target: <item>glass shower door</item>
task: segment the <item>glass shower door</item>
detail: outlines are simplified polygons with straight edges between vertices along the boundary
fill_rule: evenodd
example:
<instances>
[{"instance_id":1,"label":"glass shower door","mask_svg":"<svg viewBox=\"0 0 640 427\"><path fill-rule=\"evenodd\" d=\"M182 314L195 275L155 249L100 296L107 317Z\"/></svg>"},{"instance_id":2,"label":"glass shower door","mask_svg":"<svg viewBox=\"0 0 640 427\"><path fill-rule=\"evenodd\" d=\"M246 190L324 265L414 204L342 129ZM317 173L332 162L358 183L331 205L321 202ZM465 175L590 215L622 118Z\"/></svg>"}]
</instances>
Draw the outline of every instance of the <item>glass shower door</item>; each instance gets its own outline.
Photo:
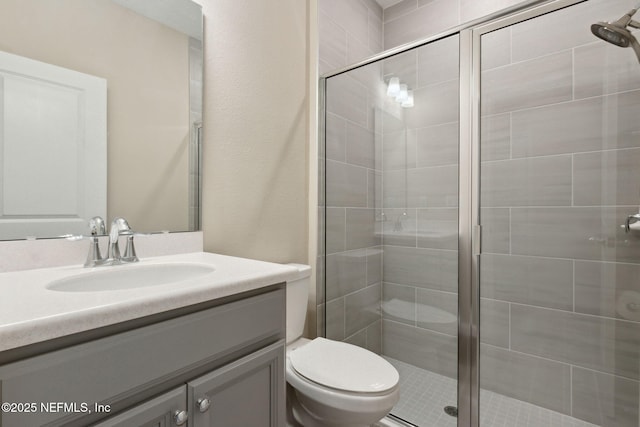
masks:
<instances>
[{"instance_id":1,"label":"glass shower door","mask_svg":"<svg viewBox=\"0 0 640 427\"><path fill-rule=\"evenodd\" d=\"M325 199L326 337L362 346L383 356L399 370L401 399L391 413L418 426L456 426L456 418L444 412L444 407L457 405L457 296L459 80L459 39L454 35L326 79L325 150L326 195Z\"/></svg>"},{"instance_id":2,"label":"glass shower door","mask_svg":"<svg viewBox=\"0 0 640 427\"><path fill-rule=\"evenodd\" d=\"M622 226L640 207L640 65L633 51L605 43L592 35L589 26L598 21L617 19L635 5L635 1L592 0L519 22L512 20L494 26L481 36L480 177L480 220L483 240L480 258L480 425L485 426L505 425L540 426L639 426L640 335L640 229L626 231Z\"/></svg>"}]
</instances>

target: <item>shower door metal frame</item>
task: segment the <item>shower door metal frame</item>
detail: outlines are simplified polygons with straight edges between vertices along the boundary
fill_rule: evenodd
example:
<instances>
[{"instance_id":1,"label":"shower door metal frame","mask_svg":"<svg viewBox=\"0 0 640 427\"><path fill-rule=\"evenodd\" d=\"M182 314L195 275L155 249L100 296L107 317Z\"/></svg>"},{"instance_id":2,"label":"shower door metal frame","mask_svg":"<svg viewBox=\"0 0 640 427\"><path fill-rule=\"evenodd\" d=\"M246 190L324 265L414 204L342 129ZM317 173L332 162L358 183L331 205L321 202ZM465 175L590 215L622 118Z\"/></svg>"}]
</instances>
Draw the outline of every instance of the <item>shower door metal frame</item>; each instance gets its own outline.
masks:
<instances>
[{"instance_id":1,"label":"shower door metal frame","mask_svg":"<svg viewBox=\"0 0 640 427\"><path fill-rule=\"evenodd\" d=\"M531 0L420 40L393 48L354 64L323 75L319 78L319 115L318 122L320 143L325 143L324 136L327 79L331 78L459 33L459 97L460 101L459 118L459 155L458 252L458 412L457 427L480 427L480 260L482 235L480 209L480 155L481 37L485 34L533 18L584 2L589 0ZM324 235L326 239L326 221L322 221L324 225ZM326 194L326 172L323 187ZM326 155L322 169L326 171ZM319 285L326 286L325 277ZM326 219L326 205L323 214ZM326 272L326 255L324 260Z\"/></svg>"},{"instance_id":2,"label":"shower door metal frame","mask_svg":"<svg viewBox=\"0 0 640 427\"><path fill-rule=\"evenodd\" d=\"M460 36L460 102L459 215L459 248L458 261L459 287L458 291L459 305L458 358L458 402L459 408L458 427L480 427L480 294L480 257L482 250L481 205L480 201L481 181L481 37L485 34L531 19L588 1L589 0L552 0L536 4L461 31Z\"/></svg>"}]
</instances>

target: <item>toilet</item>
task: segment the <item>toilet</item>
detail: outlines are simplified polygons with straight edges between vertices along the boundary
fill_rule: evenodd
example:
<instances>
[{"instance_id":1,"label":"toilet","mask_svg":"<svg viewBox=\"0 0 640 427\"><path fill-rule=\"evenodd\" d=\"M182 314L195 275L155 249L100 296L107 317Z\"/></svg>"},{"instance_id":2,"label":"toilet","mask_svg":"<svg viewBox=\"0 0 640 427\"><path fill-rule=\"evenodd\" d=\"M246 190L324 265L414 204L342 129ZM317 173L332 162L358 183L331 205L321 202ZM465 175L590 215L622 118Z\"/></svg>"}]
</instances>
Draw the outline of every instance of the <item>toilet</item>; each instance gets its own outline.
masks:
<instances>
[{"instance_id":1,"label":"toilet","mask_svg":"<svg viewBox=\"0 0 640 427\"><path fill-rule=\"evenodd\" d=\"M298 269L298 276L287 283L286 296L287 309L286 314L287 344L286 357L287 406L288 422L289 426L317 427L323 426L340 427L359 427L370 426L386 416L399 400L398 373L392 365L375 353L354 345L326 339L321 337L311 340L302 337L306 313L311 270L309 266L296 264L289 264Z\"/></svg>"}]
</instances>

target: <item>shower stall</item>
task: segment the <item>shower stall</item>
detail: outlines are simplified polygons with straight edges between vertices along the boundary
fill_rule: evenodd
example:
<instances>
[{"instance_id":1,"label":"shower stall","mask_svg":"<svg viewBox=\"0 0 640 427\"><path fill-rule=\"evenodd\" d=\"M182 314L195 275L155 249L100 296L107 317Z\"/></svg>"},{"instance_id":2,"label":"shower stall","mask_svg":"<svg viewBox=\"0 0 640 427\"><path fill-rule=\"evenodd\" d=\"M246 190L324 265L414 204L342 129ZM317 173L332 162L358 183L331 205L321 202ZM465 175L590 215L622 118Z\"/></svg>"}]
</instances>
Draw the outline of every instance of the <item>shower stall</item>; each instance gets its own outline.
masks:
<instances>
[{"instance_id":1,"label":"shower stall","mask_svg":"<svg viewBox=\"0 0 640 427\"><path fill-rule=\"evenodd\" d=\"M630 0L531 1L416 42L398 47L322 77L321 84L319 315L320 334L367 348L387 358L400 372L401 399L391 414L398 422L416 426L507 427L599 426L632 427L640 426L640 264L640 194L640 66L634 52L594 37L592 24L615 21L637 4Z\"/></svg>"}]
</instances>

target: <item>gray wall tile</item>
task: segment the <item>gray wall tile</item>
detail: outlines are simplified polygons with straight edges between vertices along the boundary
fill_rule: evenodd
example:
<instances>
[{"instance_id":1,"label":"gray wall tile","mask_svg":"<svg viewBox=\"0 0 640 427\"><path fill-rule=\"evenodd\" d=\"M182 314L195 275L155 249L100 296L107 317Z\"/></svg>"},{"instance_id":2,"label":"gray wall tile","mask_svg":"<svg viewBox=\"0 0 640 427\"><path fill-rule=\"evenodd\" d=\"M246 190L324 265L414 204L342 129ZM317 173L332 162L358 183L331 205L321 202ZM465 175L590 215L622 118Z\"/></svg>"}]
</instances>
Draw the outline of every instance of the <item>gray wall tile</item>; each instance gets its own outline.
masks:
<instances>
[{"instance_id":1,"label":"gray wall tile","mask_svg":"<svg viewBox=\"0 0 640 427\"><path fill-rule=\"evenodd\" d=\"M346 121L341 117L331 113L326 113L325 132L325 141L326 150L325 154L328 159L344 162L346 161L346 142L347 138L346 127Z\"/></svg>"},{"instance_id":2,"label":"gray wall tile","mask_svg":"<svg viewBox=\"0 0 640 427\"><path fill-rule=\"evenodd\" d=\"M457 294L425 289L417 289L417 304L416 308L417 322L418 327L454 336L457 336L457 326L458 301Z\"/></svg>"},{"instance_id":3,"label":"gray wall tile","mask_svg":"<svg viewBox=\"0 0 640 427\"><path fill-rule=\"evenodd\" d=\"M460 0L460 10L461 22L467 22L509 7L521 2L523 0L485 0L481 1L473 0Z\"/></svg>"},{"instance_id":4,"label":"gray wall tile","mask_svg":"<svg viewBox=\"0 0 640 427\"><path fill-rule=\"evenodd\" d=\"M402 83L407 84L409 88L415 89L417 86L417 51L412 50L407 52L394 56L383 61L383 74L385 77L385 83L387 83L391 77L398 77Z\"/></svg>"},{"instance_id":5,"label":"gray wall tile","mask_svg":"<svg viewBox=\"0 0 640 427\"><path fill-rule=\"evenodd\" d=\"M568 49L595 41L594 37L589 30L590 25L598 21L617 19L620 15L628 10L632 6L631 2L624 0L593 0L586 3L564 9L521 23L513 27L513 61L520 61Z\"/></svg>"},{"instance_id":6,"label":"gray wall tile","mask_svg":"<svg viewBox=\"0 0 640 427\"><path fill-rule=\"evenodd\" d=\"M416 168L416 157L417 135L418 131L414 129L410 129L397 132L385 133L383 137L383 164L384 170L392 170L412 168Z\"/></svg>"},{"instance_id":7,"label":"gray wall tile","mask_svg":"<svg viewBox=\"0 0 640 427\"><path fill-rule=\"evenodd\" d=\"M417 49L418 60L417 67L417 88L429 85L443 82L458 78L459 74L459 39L458 35L454 35L426 45Z\"/></svg>"},{"instance_id":8,"label":"gray wall tile","mask_svg":"<svg viewBox=\"0 0 640 427\"><path fill-rule=\"evenodd\" d=\"M637 59L628 49L620 49L613 45L600 41L592 44L575 48L575 98L583 98L632 90L640 88L640 75L637 71L638 64Z\"/></svg>"},{"instance_id":9,"label":"gray wall tile","mask_svg":"<svg viewBox=\"0 0 640 427\"><path fill-rule=\"evenodd\" d=\"M363 43L368 43L368 8L363 2L357 1L329 0L323 0L318 3L319 10L328 14L335 22L354 36Z\"/></svg>"},{"instance_id":10,"label":"gray wall tile","mask_svg":"<svg viewBox=\"0 0 640 427\"><path fill-rule=\"evenodd\" d=\"M458 3L450 0L435 0L428 3L411 13L405 14L398 18L391 21L386 21L384 25L384 48L387 49L437 33L455 26L458 24Z\"/></svg>"},{"instance_id":11,"label":"gray wall tile","mask_svg":"<svg viewBox=\"0 0 640 427\"><path fill-rule=\"evenodd\" d=\"M378 320L369 326L366 330L367 345L367 349L377 354L382 354L382 321Z\"/></svg>"},{"instance_id":12,"label":"gray wall tile","mask_svg":"<svg viewBox=\"0 0 640 427\"><path fill-rule=\"evenodd\" d=\"M383 26L382 17L377 15L370 10L369 13L369 49L374 53L378 53L384 51L383 44ZM370 2L375 2L375 0L366 0ZM382 13L380 8L380 15Z\"/></svg>"},{"instance_id":13,"label":"gray wall tile","mask_svg":"<svg viewBox=\"0 0 640 427\"><path fill-rule=\"evenodd\" d=\"M378 247L374 248L366 248L367 266L367 278L366 282L368 286L382 281L382 267L383 251L382 247Z\"/></svg>"},{"instance_id":14,"label":"gray wall tile","mask_svg":"<svg viewBox=\"0 0 640 427\"><path fill-rule=\"evenodd\" d=\"M418 247L441 249L458 250L458 209L453 209L444 208L442 209L417 209L417 243Z\"/></svg>"},{"instance_id":15,"label":"gray wall tile","mask_svg":"<svg viewBox=\"0 0 640 427\"><path fill-rule=\"evenodd\" d=\"M327 300L332 300L340 297L365 287L366 277L366 251L361 250L329 255L326 256L326 296Z\"/></svg>"},{"instance_id":16,"label":"gray wall tile","mask_svg":"<svg viewBox=\"0 0 640 427\"><path fill-rule=\"evenodd\" d=\"M490 254L482 254L480 263L481 297L486 298L558 309L573 310L573 264L572 260Z\"/></svg>"},{"instance_id":17,"label":"gray wall tile","mask_svg":"<svg viewBox=\"0 0 640 427\"><path fill-rule=\"evenodd\" d=\"M640 324L567 312L513 304L511 308L511 348L517 351L543 357L629 378L638 379L640 348Z\"/></svg>"},{"instance_id":18,"label":"gray wall tile","mask_svg":"<svg viewBox=\"0 0 640 427\"><path fill-rule=\"evenodd\" d=\"M511 27L507 27L482 35L481 40L482 47L481 54L481 70L487 70L509 64L511 61ZM473 2L477 4L481 2Z\"/></svg>"},{"instance_id":19,"label":"gray wall tile","mask_svg":"<svg viewBox=\"0 0 640 427\"><path fill-rule=\"evenodd\" d=\"M510 243L510 209L506 208L481 208L481 222L483 229L483 234L482 247L483 253L510 253L511 248Z\"/></svg>"},{"instance_id":20,"label":"gray wall tile","mask_svg":"<svg viewBox=\"0 0 640 427\"><path fill-rule=\"evenodd\" d=\"M483 115L488 115L571 100L573 87L572 70L572 53L569 51L538 58L483 72L482 77L482 90L484 94L481 101L481 110Z\"/></svg>"},{"instance_id":21,"label":"gray wall tile","mask_svg":"<svg viewBox=\"0 0 640 427\"><path fill-rule=\"evenodd\" d=\"M359 347L366 348L366 337L367 339L366 333L366 329L363 329L357 332L356 332L345 339L344 342L348 343L349 344L355 345Z\"/></svg>"},{"instance_id":22,"label":"gray wall tile","mask_svg":"<svg viewBox=\"0 0 640 427\"><path fill-rule=\"evenodd\" d=\"M381 179L382 175L373 170L369 169L367 171L367 208L379 208L381 204ZM380 184L378 187L375 185Z\"/></svg>"},{"instance_id":23,"label":"gray wall tile","mask_svg":"<svg viewBox=\"0 0 640 427\"><path fill-rule=\"evenodd\" d=\"M576 260L575 265L575 311L600 316L612 317L640 322L640 310L634 310L634 306L629 304L640 304L640 264L607 263L582 261Z\"/></svg>"},{"instance_id":24,"label":"gray wall tile","mask_svg":"<svg viewBox=\"0 0 640 427\"><path fill-rule=\"evenodd\" d=\"M513 352L503 349L484 344L481 347L480 387L486 389L566 414L570 414L570 366L564 364Z\"/></svg>"},{"instance_id":25,"label":"gray wall tile","mask_svg":"<svg viewBox=\"0 0 640 427\"><path fill-rule=\"evenodd\" d=\"M416 209L385 209L384 212L386 221L382 222L383 238L383 243L386 245L403 246L416 247L417 213Z\"/></svg>"},{"instance_id":26,"label":"gray wall tile","mask_svg":"<svg viewBox=\"0 0 640 427\"><path fill-rule=\"evenodd\" d=\"M509 348L509 332L510 328L509 324L510 320L509 307L509 303L482 298L480 304L480 323L481 327L480 336L481 342L500 347Z\"/></svg>"},{"instance_id":27,"label":"gray wall tile","mask_svg":"<svg viewBox=\"0 0 640 427\"><path fill-rule=\"evenodd\" d=\"M481 117L481 160L485 161L509 159L511 156L511 115L508 113L499 115L485 116Z\"/></svg>"},{"instance_id":28,"label":"gray wall tile","mask_svg":"<svg viewBox=\"0 0 640 427\"><path fill-rule=\"evenodd\" d=\"M573 367L572 378L573 396L573 416L601 426L624 427L637 427L639 423L638 409L639 395L639 382L624 378L589 370Z\"/></svg>"},{"instance_id":29,"label":"gray wall tile","mask_svg":"<svg viewBox=\"0 0 640 427\"><path fill-rule=\"evenodd\" d=\"M458 193L458 169L457 165L447 166L413 169L407 171L397 170L385 172L383 182L383 207L388 208L421 207L457 207Z\"/></svg>"},{"instance_id":30,"label":"gray wall tile","mask_svg":"<svg viewBox=\"0 0 640 427\"><path fill-rule=\"evenodd\" d=\"M328 339L339 340L343 340L345 337L345 298L339 298L337 299L326 303L326 336Z\"/></svg>"},{"instance_id":31,"label":"gray wall tile","mask_svg":"<svg viewBox=\"0 0 640 427\"><path fill-rule=\"evenodd\" d=\"M410 128L419 128L448 123L457 122L459 114L459 80L450 80L450 81L427 86L414 90L414 108L404 109L406 126Z\"/></svg>"},{"instance_id":32,"label":"gray wall tile","mask_svg":"<svg viewBox=\"0 0 640 427\"><path fill-rule=\"evenodd\" d=\"M573 171L574 177L574 205L580 206L609 205L634 205L640 202L640 149L621 150L579 154L575 154Z\"/></svg>"},{"instance_id":33,"label":"gray wall tile","mask_svg":"<svg viewBox=\"0 0 640 427\"><path fill-rule=\"evenodd\" d=\"M458 165L448 166L421 168L408 171L407 175L408 179L408 194L409 206L422 207L456 207L458 202Z\"/></svg>"},{"instance_id":34,"label":"gray wall tile","mask_svg":"<svg viewBox=\"0 0 640 427\"><path fill-rule=\"evenodd\" d=\"M623 94L600 97L514 112L512 119L512 141L513 157L520 157L591 151L606 149L635 147L640 146L640 141L635 135L640 128L637 118L640 113L640 90Z\"/></svg>"},{"instance_id":35,"label":"gray wall tile","mask_svg":"<svg viewBox=\"0 0 640 427\"><path fill-rule=\"evenodd\" d=\"M382 348L385 355L393 358L433 372L453 378L457 378L457 338L453 336L442 334L392 321L383 320Z\"/></svg>"},{"instance_id":36,"label":"gray wall tile","mask_svg":"<svg viewBox=\"0 0 640 427\"><path fill-rule=\"evenodd\" d=\"M383 18L383 11L382 7L378 4L376 0L362 0L369 10L378 20L382 20Z\"/></svg>"},{"instance_id":37,"label":"gray wall tile","mask_svg":"<svg viewBox=\"0 0 640 427\"><path fill-rule=\"evenodd\" d=\"M326 252L329 254L346 251L346 245L345 236L346 234L346 225L345 208L326 208Z\"/></svg>"},{"instance_id":38,"label":"gray wall tile","mask_svg":"<svg viewBox=\"0 0 640 427\"><path fill-rule=\"evenodd\" d=\"M384 20L385 23L408 13L415 11L417 8L418 4L417 0L403 0L389 7L388 7L383 10Z\"/></svg>"},{"instance_id":39,"label":"gray wall tile","mask_svg":"<svg viewBox=\"0 0 640 427\"><path fill-rule=\"evenodd\" d=\"M382 318L391 320L415 326L416 320L416 288L411 286L398 285L390 283L383 283Z\"/></svg>"},{"instance_id":40,"label":"gray wall tile","mask_svg":"<svg viewBox=\"0 0 640 427\"><path fill-rule=\"evenodd\" d=\"M424 288L453 292L457 292L458 283L457 276L457 252L441 250L385 246L383 261L383 275L384 281L398 284L411 285Z\"/></svg>"},{"instance_id":41,"label":"gray wall tile","mask_svg":"<svg viewBox=\"0 0 640 427\"><path fill-rule=\"evenodd\" d=\"M352 64L358 62L367 58L371 56L375 53L370 49L368 39L364 42L350 34L347 34L347 63ZM375 63L363 68L374 69L378 69L379 74L379 67ZM354 71L349 73L354 74Z\"/></svg>"},{"instance_id":42,"label":"gray wall tile","mask_svg":"<svg viewBox=\"0 0 640 427\"><path fill-rule=\"evenodd\" d=\"M326 107L327 111L349 120L363 127L367 127L368 123L368 114L369 110L367 94L367 88L348 74L338 75L327 80L326 89L328 95L326 98Z\"/></svg>"},{"instance_id":43,"label":"gray wall tile","mask_svg":"<svg viewBox=\"0 0 640 427\"><path fill-rule=\"evenodd\" d=\"M620 226L628 215L637 213L637 208L581 207L566 208L512 208L511 229L512 254L610 261L637 263L640 258L640 236L626 234Z\"/></svg>"},{"instance_id":44,"label":"gray wall tile","mask_svg":"<svg viewBox=\"0 0 640 427\"><path fill-rule=\"evenodd\" d=\"M459 126L457 122L423 128L417 129L417 150L416 163L417 167L425 167L458 164L459 158L458 142L459 136Z\"/></svg>"},{"instance_id":45,"label":"gray wall tile","mask_svg":"<svg viewBox=\"0 0 640 427\"><path fill-rule=\"evenodd\" d=\"M370 325L380 319L381 291L381 284L376 284L346 296L345 299L345 308L346 312L345 321L345 333L348 336Z\"/></svg>"},{"instance_id":46,"label":"gray wall tile","mask_svg":"<svg viewBox=\"0 0 640 427\"><path fill-rule=\"evenodd\" d=\"M572 160L570 155L488 162L483 163L481 169L481 203L483 207L524 206L570 206L572 193L571 182L572 182L571 169Z\"/></svg>"},{"instance_id":47,"label":"gray wall tile","mask_svg":"<svg viewBox=\"0 0 640 427\"><path fill-rule=\"evenodd\" d=\"M318 16L319 36L319 59L323 61L333 69L337 69L347 65L347 35L345 29L336 24L327 13L320 11Z\"/></svg>"},{"instance_id":48,"label":"gray wall tile","mask_svg":"<svg viewBox=\"0 0 640 427\"><path fill-rule=\"evenodd\" d=\"M375 209L346 209L346 244L347 250L366 248L380 244L380 238L375 229L377 223L375 220Z\"/></svg>"},{"instance_id":49,"label":"gray wall tile","mask_svg":"<svg viewBox=\"0 0 640 427\"><path fill-rule=\"evenodd\" d=\"M350 165L344 163L327 160L326 165L326 199L327 206L338 207L367 207L367 169L361 167Z\"/></svg>"}]
</instances>

